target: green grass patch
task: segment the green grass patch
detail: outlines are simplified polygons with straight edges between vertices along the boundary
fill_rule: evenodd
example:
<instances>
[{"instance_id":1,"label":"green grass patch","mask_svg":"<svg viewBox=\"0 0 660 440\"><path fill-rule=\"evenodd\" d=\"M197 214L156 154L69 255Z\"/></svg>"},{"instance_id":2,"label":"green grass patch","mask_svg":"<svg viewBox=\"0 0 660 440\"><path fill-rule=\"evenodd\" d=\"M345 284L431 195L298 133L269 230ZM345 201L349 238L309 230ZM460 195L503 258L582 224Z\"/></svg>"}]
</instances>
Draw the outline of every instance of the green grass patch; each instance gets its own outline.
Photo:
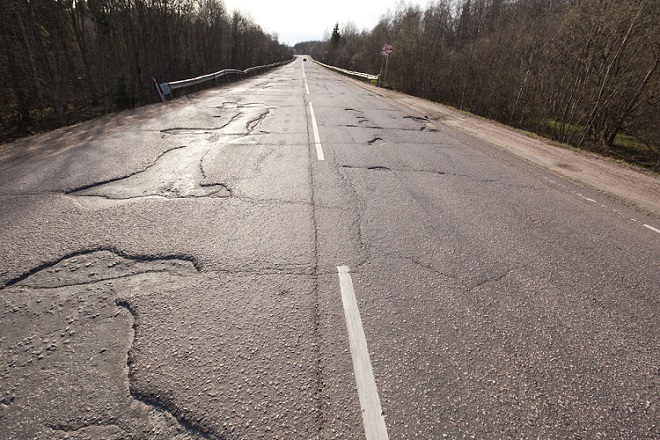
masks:
<instances>
[{"instance_id":1,"label":"green grass patch","mask_svg":"<svg viewBox=\"0 0 660 440\"><path fill-rule=\"evenodd\" d=\"M561 123L558 121L552 119L548 119L544 121L544 125L548 128L555 132L559 132L561 129ZM580 133L583 129L581 126L573 124L565 124L564 129L566 133Z\"/></svg>"},{"instance_id":2,"label":"green grass patch","mask_svg":"<svg viewBox=\"0 0 660 440\"><path fill-rule=\"evenodd\" d=\"M618 133L616 137L614 142L615 144L629 149L636 150L646 150L647 148L643 142L633 136L623 133Z\"/></svg>"}]
</instances>

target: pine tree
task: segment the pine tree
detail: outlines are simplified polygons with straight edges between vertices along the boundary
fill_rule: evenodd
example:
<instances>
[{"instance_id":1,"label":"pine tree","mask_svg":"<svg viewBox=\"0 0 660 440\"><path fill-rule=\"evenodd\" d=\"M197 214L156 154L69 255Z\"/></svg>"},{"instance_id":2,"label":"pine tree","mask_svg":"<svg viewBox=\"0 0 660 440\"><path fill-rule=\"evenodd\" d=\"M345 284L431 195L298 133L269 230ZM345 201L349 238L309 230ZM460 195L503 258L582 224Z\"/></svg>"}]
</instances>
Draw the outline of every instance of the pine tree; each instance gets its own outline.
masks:
<instances>
[{"instance_id":1,"label":"pine tree","mask_svg":"<svg viewBox=\"0 0 660 440\"><path fill-rule=\"evenodd\" d=\"M336 23L333 29L333 31L331 37L331 42L334 47L338 46L340 39L339 25L340 24Z\"/></svg>"}]
</instances>

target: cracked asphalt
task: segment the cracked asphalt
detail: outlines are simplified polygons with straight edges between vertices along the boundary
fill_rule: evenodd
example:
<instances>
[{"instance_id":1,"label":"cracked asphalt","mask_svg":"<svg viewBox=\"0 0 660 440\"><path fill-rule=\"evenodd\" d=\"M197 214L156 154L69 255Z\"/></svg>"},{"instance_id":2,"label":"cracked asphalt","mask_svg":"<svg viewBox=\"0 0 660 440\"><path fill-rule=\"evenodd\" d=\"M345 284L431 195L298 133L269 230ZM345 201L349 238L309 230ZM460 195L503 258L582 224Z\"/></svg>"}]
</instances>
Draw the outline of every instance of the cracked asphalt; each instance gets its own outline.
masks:
<instances>
[{"instance_id":1,"label":"cracked asphalt","mask_svg":"<svg viewBox=\"0 0 660 440\"><path fill-rule=\"evenodd\" d=\"M0 147L0 439L365 439L336 267L349 266L389 439L486 438L660 438L660 234L640 224L658 225L659 218L519 159L475 137L298 58L292 63L259 76L155 105L99 119ZM312 103L325 160L318 160L308 103Z\"/></svg>"}]
</instances>

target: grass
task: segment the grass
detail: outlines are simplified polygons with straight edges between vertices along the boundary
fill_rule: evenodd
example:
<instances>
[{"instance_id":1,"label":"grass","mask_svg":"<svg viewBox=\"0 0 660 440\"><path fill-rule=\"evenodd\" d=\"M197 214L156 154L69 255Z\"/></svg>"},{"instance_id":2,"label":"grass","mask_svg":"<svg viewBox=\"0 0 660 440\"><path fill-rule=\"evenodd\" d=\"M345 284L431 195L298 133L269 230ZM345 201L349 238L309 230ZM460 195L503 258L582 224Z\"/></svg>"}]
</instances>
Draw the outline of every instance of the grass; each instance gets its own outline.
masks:
<instances>
[{"instance_id":1,"label":"grass","mask_svg":"<svg viewBox=\"0 0 660 440\"><path fill-rule=\"evenodd\" d=\"M627 164L652 171L656 173L660 172L657 168L658 158L652 151L659 151L651 147L630 134L619 132L615 138L614 145L610 148L605 148L597 139L588 139L584 149L619 162ZM557 133L562 125L557 121L552 119L548 119L543 121L540 125L551 130L551 132ZM583 131L583 127L573 124L565 124L564 129L567 134L572 135Z\"/></svg>"},{"instance_id":2,"label":"grass","mask_svg":"<svg viewBox=\"0 0 660 440\"><path fill-rule=\"evenodd\" d=\"M555 120L550 119L545 120L543 125L549 128L555 132L559 132L561 128L561 123ZM568 133L573 133L571 134L577 133L582 131L582 127L574 124L566 124L563 129Z\"/></svg>"},{"instance_id":3,"label":"grass","mask_svg":"<svg viewBox=\"0 0 660 440\"><path fill-rule=\"evenodd\" d=\"M638 139L633 136L623 133L618 133L614 141L615 145L618 145L626 148L638 150L646 151L647 149L646 145Z\"/></svg>"}]
</instances>

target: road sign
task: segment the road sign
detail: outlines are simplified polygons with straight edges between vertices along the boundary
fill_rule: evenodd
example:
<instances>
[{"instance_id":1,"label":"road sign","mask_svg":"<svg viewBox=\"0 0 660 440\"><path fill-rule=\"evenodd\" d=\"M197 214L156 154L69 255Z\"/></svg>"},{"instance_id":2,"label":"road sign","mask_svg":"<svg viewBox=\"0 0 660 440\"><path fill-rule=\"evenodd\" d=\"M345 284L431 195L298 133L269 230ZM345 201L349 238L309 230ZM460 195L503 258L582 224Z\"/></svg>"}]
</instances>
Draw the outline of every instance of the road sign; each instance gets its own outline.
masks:
<instances>
[{"instance_id":1,"label":"road sign","mask_svg":"<svg viewBox=\"0 0 660 440\"><path fill-rule=\"evenodd\" d=\"M389 55L393 53L394 49L392 44L386 43L382 49L381 54L382 55L381 62L381 67L380 72L378 78L378 87L381 84L385 84L385 80L387 75L387 70L389 58ZM383 75L383 59L384 59L385 70Z\"/></svg>"}]
</instances>

